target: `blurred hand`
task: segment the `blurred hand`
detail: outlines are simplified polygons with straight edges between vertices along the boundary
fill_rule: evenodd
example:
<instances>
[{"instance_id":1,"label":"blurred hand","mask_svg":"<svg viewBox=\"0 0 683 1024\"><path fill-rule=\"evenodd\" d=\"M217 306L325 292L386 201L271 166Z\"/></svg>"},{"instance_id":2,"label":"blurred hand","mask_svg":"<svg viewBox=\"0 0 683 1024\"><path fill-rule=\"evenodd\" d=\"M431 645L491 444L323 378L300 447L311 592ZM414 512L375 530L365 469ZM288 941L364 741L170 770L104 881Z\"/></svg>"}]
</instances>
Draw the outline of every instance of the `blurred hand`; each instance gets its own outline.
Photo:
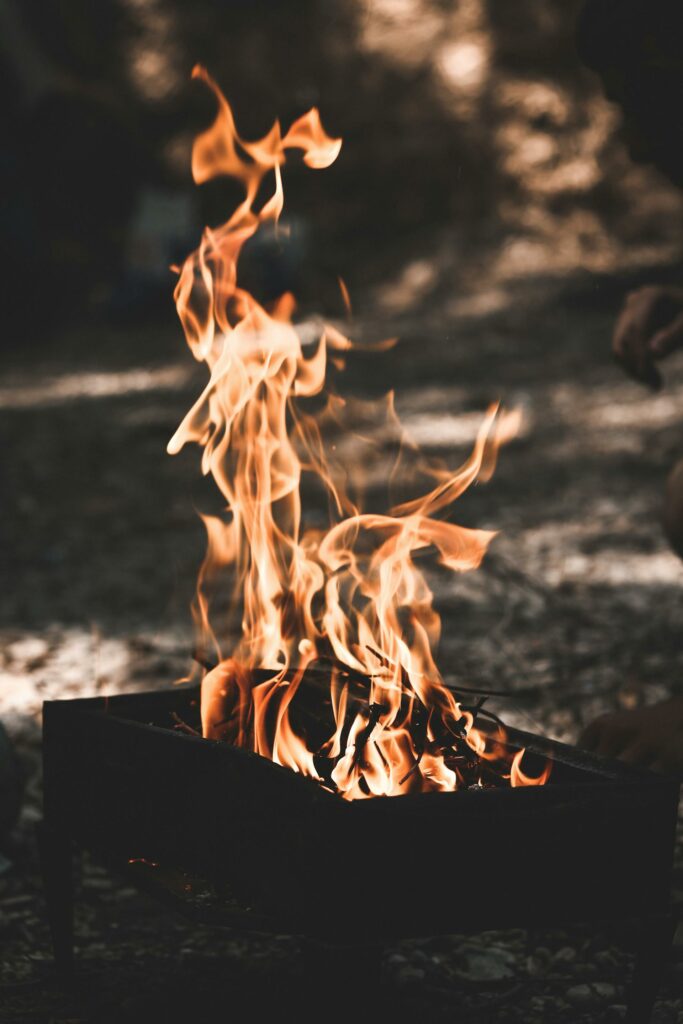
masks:
<instances>
[{"instance_id":1,"label":"blurred hand","mask_svg":"<svg viewBox=\"0 0 683 1024\"><path fill-rule=\"evenodd\" d=\"M656 389L661 386L662 378L655 363L683 345L683 289L664 286L646 286L630 292L615 325L612 346L614 355L628 373L637 380Z\"/></svg>"},{"instance_id":2,"label":"blurred hand","mask_svg":"<svg viewBox=\"0 0 683 1024\"><path fill-rule=\"evenodd\" d=\"M588 726L579 740L579 747L606 756L615 757L627 762L681 778L683 774L683 698L679 697L643 708L603 715Z\"/></svg>"}]
</instances>

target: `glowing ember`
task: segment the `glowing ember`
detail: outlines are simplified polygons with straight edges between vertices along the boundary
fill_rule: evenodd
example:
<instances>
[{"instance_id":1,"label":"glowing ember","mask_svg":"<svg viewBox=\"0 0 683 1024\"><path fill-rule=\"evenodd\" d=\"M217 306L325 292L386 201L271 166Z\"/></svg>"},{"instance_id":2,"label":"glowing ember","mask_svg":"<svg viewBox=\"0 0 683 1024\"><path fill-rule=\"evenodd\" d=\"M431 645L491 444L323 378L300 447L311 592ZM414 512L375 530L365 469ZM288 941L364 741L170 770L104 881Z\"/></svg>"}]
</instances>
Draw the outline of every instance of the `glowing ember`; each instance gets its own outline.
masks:
<instances>
[{"instance_id":1,"label":"glowing ember","mask_svg":"<svg viewBox=\"0 0 683 1024\"><path fill-rule=\"evenodd\" d=\"M263 139L250 143L238 136L228 102L202 68L193 72L210 86L219 101L216 121L195 142L191 167L197 184L225 174L242 182L246 196L225 225L205 231L198 249L184 263L174 295L192 355L207 364L211 378L167 447L174 454L189 440L203 447L202 472L211 474L226 503L224 518L203 516L208 536L207 554L199 576L195 609L202 650L215 649L218 664L202 679L203 735L243 746L333 788L347 799L483 785L505 778L514 786L544 783L548 776L528 777L503 746L504 730L481 732L473 726L478 707L465 708L443 681L432 656L441 626L426 580L414 562L415 554L432 548L442 566L459 573L479 566L493 533L466 529L439 518L474 481L492 473L498 447L510 432L511 420L492 407L485 416L469 459L454 473L430 467L432 490L383 514L362 513L346 494L338 467L326 457L320 427L322 416L303 412L301 399L322 394L330 349L338 357L353 344L336 329L325 326L314 353L307 359L292 321L295 300L286 293L268 311L236 283L240 249L266 221L277 222L283 206L282 168L287 150L300 149L309 168L327 168L340 153L341 141L327 137L315 108L295 122L283 136L277 122ZM242 638L226 657L213 627L206 583L224 571L234 573L234 604L242 616ZM327 533L304 525L300 489L303 473L313 474L329 494L333 518ZM265 177L274 177L273 195L255 209Z\"/></svg>"}]
</instances>

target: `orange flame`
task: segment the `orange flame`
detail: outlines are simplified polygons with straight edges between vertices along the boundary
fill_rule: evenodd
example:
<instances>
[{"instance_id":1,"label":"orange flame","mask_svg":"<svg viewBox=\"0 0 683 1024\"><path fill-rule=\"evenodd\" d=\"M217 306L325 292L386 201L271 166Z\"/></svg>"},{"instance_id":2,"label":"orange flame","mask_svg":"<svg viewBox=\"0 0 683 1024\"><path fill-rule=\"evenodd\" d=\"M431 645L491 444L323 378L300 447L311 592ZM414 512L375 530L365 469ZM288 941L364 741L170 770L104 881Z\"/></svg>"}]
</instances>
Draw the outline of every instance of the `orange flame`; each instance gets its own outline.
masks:
<instances>
[{"instance_id":1,"label":"orange flame","mask_svg":"<svg viewBox=\"0 0 683 1024\"><path fill-rule=\"evenodd\" d=\"M544 785L549 779L551 767L551 762L546 762L540 775L536 776L529 776L522 770L521 763L525 753L523 748L514 756L511 767L510 783L512 787L533 786Z\"/></svg>"},{"instance_id":2,"label":"orange flame","mask_svg":"<svg viewBox=\"0 0 683 1024\"><path fill-rule=\"evenodd\" d=\"M242 247L264 222L279 219L284 199L281 171L288 149L301 149L304 163L315 170L329 166L340 152L341 140L328 137L315 108L295 122L283 136L277 121L262 139L249 143L238 135L229 104L203 68L192 72L213 90L218 104L216 120L195 142L191 167L197 184L223 174L239 179L246 196L224 226L205 230L198 249L184 261L174 295L190 351L209 368L209 381L168 444L170 454L191 440L202 446L202 473L211 474L225 501L225 516L203 517L208 537L207 555L200 571L194 610L202 647L215 650L219 664L203 678L201 708L203 736L231 741L324 783L348 799L427 790L453 790L461 786L479 757L494 761L503 747L474 728L474 717L444 684L432 653L439 639L440 622L425 578L414 559L429 548L450 571L466 572L479 566L494 533L465 528L438 518L478 477L489 475L511 422L492 405L483 421L472 454L457 471L433 470L434 489L383 514L362 513L345 493L343 468L326 459L319 419L304 413L298 400L323 393L329 349L347 351L353 344L334 328L325 326L313 355L306 357L292 321L294 299L285 294L268 310L237 284L237 264ZM241 612L241 639L226 657L211 621L209 587L230 566L235 573L234 602ZM300 487L303 472L313 474L327 490L334 516L327 532L304 526ZM312 712L303 698L320 679L325 666L323 690ZM519 755L512 764L512 785L536 784L519 769ZM267 176L273 175L273 192L257 210L258 196Z\"/></svg>"}]
</instances>

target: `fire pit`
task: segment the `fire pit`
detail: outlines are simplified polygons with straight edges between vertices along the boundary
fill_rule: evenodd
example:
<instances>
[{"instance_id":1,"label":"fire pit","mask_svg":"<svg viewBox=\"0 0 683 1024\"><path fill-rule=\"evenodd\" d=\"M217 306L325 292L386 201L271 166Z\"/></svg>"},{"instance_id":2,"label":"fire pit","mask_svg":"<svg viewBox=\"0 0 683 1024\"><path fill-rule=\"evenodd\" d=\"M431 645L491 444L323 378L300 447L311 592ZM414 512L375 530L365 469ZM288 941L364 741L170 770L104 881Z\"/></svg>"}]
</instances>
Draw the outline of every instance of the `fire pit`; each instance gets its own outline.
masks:
<instances>
[{"instance_id":1,"label":"fire pit","mask_svg":"<svg viewBox=\"0 0 683 1024\"><path fill-rule=\"evenodd\" d=\"M56 953L65 965L71 956L71 842L117 865L143 859L150 865L171 866L205 878L219 890L226 880L241 902L269 916L280 930L345 943L377 943L394 938L500 927L615 919L641 919L646 927L633 1020L645 1020L656 989L656 972L671 936L669 890L678 789L673 781L515 730L507 731L510 749L526 748L529 757L554 763L547 786L491 789L345 801L306 778L251 752L177 731L177 718L190 723L198 717L199 688L177 689L153 693L46 703L44 723L45 826L43 848L45 874Z\"/></svg>"}]
</instances>

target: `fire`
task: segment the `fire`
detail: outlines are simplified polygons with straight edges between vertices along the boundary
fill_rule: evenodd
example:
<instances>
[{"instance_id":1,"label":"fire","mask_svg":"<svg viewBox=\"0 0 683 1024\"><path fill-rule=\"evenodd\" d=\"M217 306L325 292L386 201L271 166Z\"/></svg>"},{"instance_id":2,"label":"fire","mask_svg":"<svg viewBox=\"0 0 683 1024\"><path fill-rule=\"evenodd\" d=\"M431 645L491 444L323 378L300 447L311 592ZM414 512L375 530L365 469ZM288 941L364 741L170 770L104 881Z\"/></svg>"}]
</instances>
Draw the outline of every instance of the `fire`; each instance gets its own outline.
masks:
<instances>
[{"instance_id":1,"label":"fire","mask_svg":"<svg viewBox=\"0 0 683 1024\"><path fill-rule=\"evenodd\" d=\"M546 783L550 775L551 763L547 761L540 775L536 777L529 776L521 769L521 764L525 751L520 749L514 756L511 767L510 781L511 787L531 786L542 785Z\"/></svg>"},{"instance_id":2,"label":"fire","mask_svg":"<svg viewBox=\"0 0 683 1024\"><path fill-rule=\"evenodd\" d=\"M260 141L247 142L238 135L229 104L206 72L197 67L193 74L213 89L218 105L216 120L195 141L191 168L197 184L225 174L241 181L245 197L224 226L205 230L199 246L181 267L174 297L191 353L208 367L209 381L167 446L171 454L193 441L202 447L202 473L211 474L225 502L225 516L203 516L208 540L194 607L202 651L213 649L217 663L202 680L201 716L204 736L245 746L352 799L486 784L496 766L516 786L546 781L527 777L504 751L500 727L494 736L475 727L476 707L468 709L444 683L432 653L439 639L440 623L429 587L414 558L429 549L451 572L466 572L479 566L494 533L462 527L439 518L476 479L491 475L498 448L515 425L494 406L486 413L470 456L456 472L430 468L433 485L427 493L380 514L362 512L345 491L343 469L326 456L321 429L324 414L305 413L300 400L324 394L327 359L339 360L353 343L332 326L326 326L312 355L306 356L293 322L294 298L285 293L268 310L238 284L237 266L242 247L267 221L277 225L284 199L281 169L289 149L302 150L304 164L313 169L327 168L340 153L341 140L328 137L314 108L283 133L278 121ZM234 580L233 606L241 615L241 641L225 655L211 614L210 583L231 572ZM305 525L300 487L304 473L313 475L327 491L332 515L327 531ZM273 192L259 202L265 179L272 176ZM327 414L338 408L342 400L328 397ZM344 303L351 310L347 287L340 282Z\"/></svg>"}]
</instances>

